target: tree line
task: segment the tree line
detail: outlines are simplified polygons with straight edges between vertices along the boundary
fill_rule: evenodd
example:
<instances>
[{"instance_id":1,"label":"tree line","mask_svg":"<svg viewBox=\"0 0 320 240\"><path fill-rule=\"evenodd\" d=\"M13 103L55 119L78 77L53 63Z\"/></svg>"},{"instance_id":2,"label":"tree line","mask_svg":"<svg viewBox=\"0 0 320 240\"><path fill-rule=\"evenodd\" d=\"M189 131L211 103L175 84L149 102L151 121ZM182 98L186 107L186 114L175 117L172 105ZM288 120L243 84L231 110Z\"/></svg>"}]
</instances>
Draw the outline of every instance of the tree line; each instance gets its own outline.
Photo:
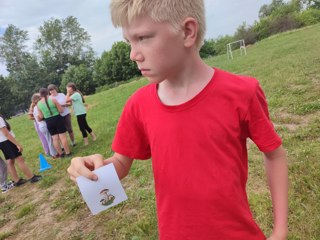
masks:
<instances>
[{"instance_id":1,"label":"tree line","mask_svg":"<svg viewBox=\"0 0 320 240\"><path fill-rule=\"evenodd\" d=\"M6 77L0 75L0 113L8 117L28 108L32 94L38 91L40 87L45 87L51 83L57 85L64 93L67 82L74 82L85 95L95 93L96 89L107 85L112 85L120 81L125 81L141 75L135 63L130 60L130 46L122 41L114 43L110 51L104 51L100 57L96 57L90 43L91 37L80 25L75 17L71 16L64 19L58 19L52 18L45 22L39 28L39 36L34 42L31 50L27 49L28 32L20 29L13 25L9 25L0 39L0 60L5 63L8 73ZM226 44L235 40L244 39L247 44L252 44L273 34L313 24L320 22L320 0L292 0L288 2L281 0L273 0L271 4L262 5L259 12L259 21L248 27L245 22L238 28L233 36L221 36L216 39L206 39L200 51L200 56L204 58L226 53Z\"/></svg>"},{"instance_id":2,"label":"tree line","mask_svg":"<svg viewBox=\"0 0 320 240\"><path fill-rule=\"evenodd\" d=\"M320 0L293 0L286 2L282 0L273 0L270 4L266 4L261 7L259 11L259 21L255 21L253 25L249 26L245 22L237 28L236 32L231 37L230 35L220 36L215 39L208 39L204 41L204 45L200 51L201 58L205 58L217 55L226 54L226 45L231 42L238 40L244 39L246 44L253 44L256 42L275 34L282 32L315 24L320 22Z\"/></svg>"},{"instance_id":3,"label":"tree line","mask_svg":"<svg viewBox=\"0 0 320 240\"><path fill-rule=\"evenodd\" d=\"M140 72L134 63L129 60L130 49L129 45L124 42L120 42L114 43L111 50L103 53L101 57L97 58L91 46L89 34L80 25L75 17L71 16L64 19L56 19L52 18L45 22L39 28L39 36L33 44L31 52L27 47L27 43L29 39L27 31L22 30L13 25L9 25L0 39L0 59L4 63L9 74L5 77L0 74L0 113L8 117L13 115L28 108L32 94L36 92L42 87L46 87L51 83L59 87L61 91L65 92L65 87L68 82L74 82L84 94L91 94L95 92L96 88L108 84L121 80L128 80L135 76L139 76Z\"/></svg>"}]
</instances>

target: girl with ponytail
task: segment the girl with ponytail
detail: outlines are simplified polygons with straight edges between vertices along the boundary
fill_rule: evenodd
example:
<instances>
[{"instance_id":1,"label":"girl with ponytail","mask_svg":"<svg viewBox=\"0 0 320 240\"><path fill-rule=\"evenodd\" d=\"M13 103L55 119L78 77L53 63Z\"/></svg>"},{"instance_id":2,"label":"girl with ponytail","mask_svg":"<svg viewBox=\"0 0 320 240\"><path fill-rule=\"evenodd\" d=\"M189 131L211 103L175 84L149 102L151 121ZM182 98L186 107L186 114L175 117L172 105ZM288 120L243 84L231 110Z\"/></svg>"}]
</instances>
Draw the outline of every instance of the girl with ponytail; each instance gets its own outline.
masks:
<instances>
[{"instance_id":1,"label":"girl with ponytail","mask_svg":"<svg viewBox=\"0 0 320 240\"><path fill-rule=\"evenodd\" d=\"M77 89L75 84L70 82L69 82L66 87L67 91L66 102L72 104L75 116L77 117L77 121L84 140L84 145L88 145L88 136L87 132L90 134L94 142L96 140L96 136L92 130L89 126L86 119L86 110L84 104L85 101L83 96L81 92Z\"/></svg>"},{"instance_id":2,"label":"girl with ponytail","mask_svg":"<svg viewBox=\"0 0 320 240\"><path fill-rule=\"evenodd\" d=\"M45 88L41 88L39 92L41 99L37 105L39 111L38 120L40 121L44 119L47 125L48 130L52 138L54 147L58 153L58 157L72 156L71 154L66 135L66 129L64 124L63 117L59 114L63 112L63 107L58 103L56 99L52 99L48 97L48 90ZM60 141L64 149L65 153L61 150Z\"/></svg>"}]
</instances>

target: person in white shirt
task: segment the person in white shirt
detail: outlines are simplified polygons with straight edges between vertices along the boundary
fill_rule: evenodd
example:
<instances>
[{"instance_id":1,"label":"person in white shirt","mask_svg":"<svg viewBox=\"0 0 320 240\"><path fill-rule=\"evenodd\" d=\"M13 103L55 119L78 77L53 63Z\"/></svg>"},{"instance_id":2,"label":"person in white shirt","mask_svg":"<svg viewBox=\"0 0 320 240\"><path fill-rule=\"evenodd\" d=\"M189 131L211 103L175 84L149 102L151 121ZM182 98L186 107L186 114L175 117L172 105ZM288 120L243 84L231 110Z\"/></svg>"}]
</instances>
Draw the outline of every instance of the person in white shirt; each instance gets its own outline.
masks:
<instances>
[{"instance_id":1,"label":"person in white shirt","mask_svg":"<svg viewBox=\"0 0 320 240\"><path fill-rule=\"evenodd\" d=\"M71 142L72 146L75 146L75 142L72 125L71 122L71 116L70 111L66 104L66 95L63 93L59 93L58 90L57 86L53 84L49 84L51 85L48 85L48 90L51 98L55 98L57 100L60 105L64 107L64 112L59 114L64 118L65 124L65 126L68 132Z\"/></svg>"},{"instance_id":2,"label":"person in white shirt","mask_svg":"<svg viewBox=\"0 0 320 240\"><path fill-rule=\"evenodd\" d=\"M22 158L22 153L23 149L16 139L14 134L8 122L0 115L0 147L7 162L8 169L11 176L14 181L14 186L19 186L29 181L32 183L34 183L40 180L42 176L33 174L26 164L23 157ZM24 174L27 178L27 180L19 177L17 171L15 167L15 162L17 162L19 167Z\"/></svg>"}]
</instances>

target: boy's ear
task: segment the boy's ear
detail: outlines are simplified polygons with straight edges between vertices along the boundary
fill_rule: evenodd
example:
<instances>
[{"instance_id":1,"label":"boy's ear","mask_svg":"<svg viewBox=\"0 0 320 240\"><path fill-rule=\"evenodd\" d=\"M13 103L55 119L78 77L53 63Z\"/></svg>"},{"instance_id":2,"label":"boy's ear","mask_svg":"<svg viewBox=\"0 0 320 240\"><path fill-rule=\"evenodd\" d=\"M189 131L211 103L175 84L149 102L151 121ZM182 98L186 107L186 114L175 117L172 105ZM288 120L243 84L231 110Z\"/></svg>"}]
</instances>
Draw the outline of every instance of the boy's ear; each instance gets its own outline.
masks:
<instances>
[{"instance_id":1,"label":"boy's ear","mask_svg":"<svg viewBox=\"0 0 320 240\"><path fill-rule=\"evenodd\" d=\"M198 33L198 22L193 18L189 17L185 19L182 24L183 24L184 42L184 46L187 47L191 47L196 44L196 41Z\"/></svg>"}]
</instances>

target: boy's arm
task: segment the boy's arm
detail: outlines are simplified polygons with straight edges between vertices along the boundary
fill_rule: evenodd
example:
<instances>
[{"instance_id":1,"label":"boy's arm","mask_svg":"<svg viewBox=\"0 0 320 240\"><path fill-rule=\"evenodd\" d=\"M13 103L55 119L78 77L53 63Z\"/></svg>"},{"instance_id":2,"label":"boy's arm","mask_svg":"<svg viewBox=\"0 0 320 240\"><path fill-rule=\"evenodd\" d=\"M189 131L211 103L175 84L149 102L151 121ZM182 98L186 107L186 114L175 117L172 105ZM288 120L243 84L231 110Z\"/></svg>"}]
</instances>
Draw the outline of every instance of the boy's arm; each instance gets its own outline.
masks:
<instances>
[{"instance_id":1,"label":"boy's arm","mask_svg":"<svg viewBox=\"0 0 320 240\"><path fill-rule=\"evenodd\" d=\"M68 172L71 180L76 181L77 176L83 176L89 179L96 181L97 177L92 171L110 163L113 163L119 178L121 179L125 177L128 173L132 165L133 159L117 153L116 152L113 156L105 160L102 155L98 154L82 157L77 157L72 159L71 164L68 169Z\"/></svg>"},{"instance_id":2,"label":"boy's arm","mask_svg":"<svg viewBox=\"0 0 320 240\"><path fill-rule=\"evenodd\" d=\"M287 239L288 229L288 170L286 152L282 146L280 146L275 150L270 152L264 153L265 165L268 183L270 189L273 207L274 223L272 235L267 239L272 240L283 240Z\"/></svg>"}]
</instances>

